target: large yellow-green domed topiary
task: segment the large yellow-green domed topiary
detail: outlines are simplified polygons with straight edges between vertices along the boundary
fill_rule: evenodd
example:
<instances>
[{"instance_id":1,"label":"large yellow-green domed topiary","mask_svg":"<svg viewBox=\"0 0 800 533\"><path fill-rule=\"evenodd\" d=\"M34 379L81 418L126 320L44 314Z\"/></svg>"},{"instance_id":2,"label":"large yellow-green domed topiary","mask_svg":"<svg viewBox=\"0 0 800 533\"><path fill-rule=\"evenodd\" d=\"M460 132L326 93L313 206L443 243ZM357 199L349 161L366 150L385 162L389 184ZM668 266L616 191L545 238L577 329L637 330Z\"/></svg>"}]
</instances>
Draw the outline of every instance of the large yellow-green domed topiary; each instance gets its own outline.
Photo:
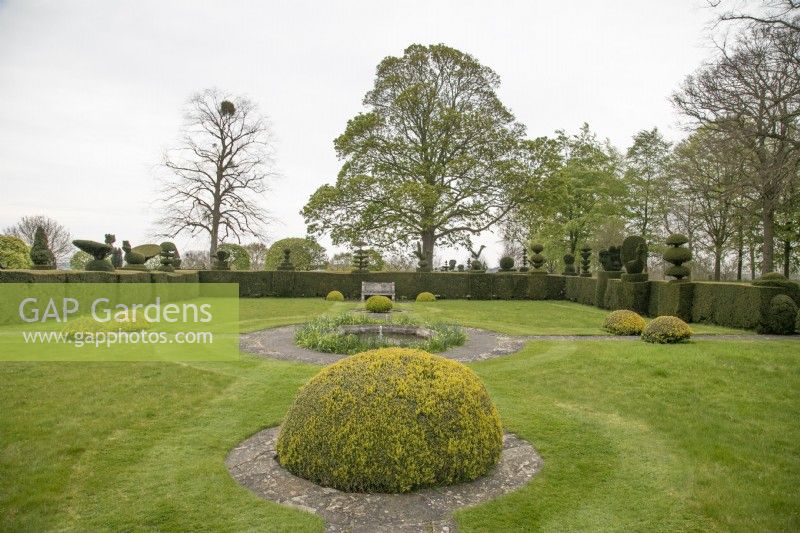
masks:
<instances>
[{"instance_id":1,"label":"large yellow-green domed topiary","mask_svg":"<svg viewBox=\"0 0 800 533\"><path fill-rule=\"evenodd\" d=\"M386 348L359 353L325 368L301 388L285 418L277 442L278 461L294 474L322 485L353 492L405 492L423 487L446 485L475 479L487 473L498 461L502 448L502 430L496 409L478 376L463 364L418 350L403 348Z\"/></svg>"},{"instance_id":2,"label":"large yellow-green domed topiary","mask_svg":"<svg viewBox=\"0 0 800 533\"><path fill-rule=\"evenodd\" d=\"M603 329L615 335L639 335L646 326L646 321L640 315L633 311L627 310L619 310L609 313L604 320Z\"/></svg>"},{"instance_id":3,"label":"large yellow-green domed topiary","mask_svg":"<svg viewBox=\"0 0 800 533\"><path fill-rule=\"evenodd\" d=\"M687 341L691 337L692 332L688 324L679 318L674 316L659 316L651 321L645 328L642 333L642 338L645 342L665 344L676 343Z\"/></svg>"},{"instance_id":4,"label":"large yellow-green domed topiary","mask_svg":"<svg viewBox=\"0 0 800 533\"><path fill-rule=\"evenodd\" d=\"M416 297L416 301L419 302L432 302L436 301L436 299L435 295L429 292L420 292Z\"/></svg>"},{"instance_id":5,"label":"large yellow-green domed topiary","mask_svg":"<svg viewBox=\"0 0 800 533\"><path fill-rule=\"evenodd\" d=\"M393 305L392 301L388 297L379 295L375 295L368 298L365 303L365 307L367 311L374 313L387 313L392 309Z\"/></svg>"},{"instance_id":6,"label":"large yellow-green domed topiary","mask_svg":"<svg viewBox=\"0 0 800 533\"><path fill-rule=\"evenodd\" d=\"M344 301L344 297L342 293L340 291L336 290L332 290L327 294L326 299L328 301Z\"/></svg>"}]
</instances>

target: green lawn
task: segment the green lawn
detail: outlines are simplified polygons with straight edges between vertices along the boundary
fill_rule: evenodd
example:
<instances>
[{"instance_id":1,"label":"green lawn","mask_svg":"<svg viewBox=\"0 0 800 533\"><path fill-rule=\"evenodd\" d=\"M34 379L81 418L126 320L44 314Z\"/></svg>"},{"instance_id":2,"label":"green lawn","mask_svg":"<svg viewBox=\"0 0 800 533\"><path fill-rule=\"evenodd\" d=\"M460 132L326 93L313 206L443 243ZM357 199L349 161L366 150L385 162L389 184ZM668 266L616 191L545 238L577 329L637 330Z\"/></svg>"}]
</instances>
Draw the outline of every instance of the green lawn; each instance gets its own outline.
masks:
<instances>
[{"instance_id":1,"label":"green lawn","mask_svg":"<svg viewBox=\"0 0 800 533\"><path fill-rule=\"evenodd\" d=\"M400 308L406 309L425 319L456 322L466 326L481 328L514 335L601 335L608 334L600 328L608 311L589 306L566 301L526 301L522 300L496 301L443 300L433 303L416 303L400 304ZM710 334L737 334L752 333L745 330L727 328L704 324L692 324L692 328L695 333Z\"/></svg>"},{"instance_id":2,"label":"green lawn","mask_svg":"<svg viewBox=\"0 0 800 533\"><path fill-rule=\"evenodd\" d=\"M521 353L472 365L486 383L508 429L533 442L545 460L543 471L523 490L456 515L463 531L659 530L782 531L800 529L800 341L704 340L677 346L656 346L638 342L531 342ZM322 522L314 516L257 499L230 478L223 463L227 452L245 437L280 420L297 388L320 368L315 366L244 357L236 363L0 363L0 530L28 531L147 530L245 530L322 531ZM602 317L603 311L561 302L447 302L408 306L422 314L512 333L592 333L591 316ZM267 299L242 302L241 318L246 329L296 322L351 306L315 300Z\"/></svg>"}]
</instances>

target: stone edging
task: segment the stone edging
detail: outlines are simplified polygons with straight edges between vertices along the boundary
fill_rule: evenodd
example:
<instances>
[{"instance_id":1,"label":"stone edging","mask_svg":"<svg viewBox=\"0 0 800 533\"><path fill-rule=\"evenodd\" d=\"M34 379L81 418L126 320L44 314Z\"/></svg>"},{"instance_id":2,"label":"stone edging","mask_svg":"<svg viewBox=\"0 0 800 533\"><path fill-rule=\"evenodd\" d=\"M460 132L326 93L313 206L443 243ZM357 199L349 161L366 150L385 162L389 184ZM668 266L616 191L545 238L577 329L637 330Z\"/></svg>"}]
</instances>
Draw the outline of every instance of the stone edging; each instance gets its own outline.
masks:
<instances>
[{"instance_id":1,"label":"stone edging","mask_svg":"<svg viewBox=\"0 0 800 533\"><path fill-rule=\"evenodd\" d=\"M484 502L522 487L539 471L542 465L541 458L529 443L512 434L506 433L500 461L493 471L473 482L403 494L375 494L347 493L331 488L323 487L289 473L276 461L276 442L279 428L270 428L261 431L244 441L231 451L226 460L227 469L237 481L264 499L299 508L318 515L326 521L326 531L338 532L419 531L447 532L456 530L451 514L455 509Z\"/></svg>"},{"instance_id":2,"label":"stone edging","mask_svg":"<svg viewBox=\"0 0 800 533\"><path fill-rule=\"evenodd\" d=\"M299 347L294 344L295 331L298 326L286 326L262 330L240 335L240 351L258 356L327 365L347 356L345 355L320 352ZM473 328L464 328L468 339L463 345L451 348L445 352L437 355L462 362L477 361L514 353L521 350L527 340L525 337L515 337Z\"/></svg>"}]
</instances>

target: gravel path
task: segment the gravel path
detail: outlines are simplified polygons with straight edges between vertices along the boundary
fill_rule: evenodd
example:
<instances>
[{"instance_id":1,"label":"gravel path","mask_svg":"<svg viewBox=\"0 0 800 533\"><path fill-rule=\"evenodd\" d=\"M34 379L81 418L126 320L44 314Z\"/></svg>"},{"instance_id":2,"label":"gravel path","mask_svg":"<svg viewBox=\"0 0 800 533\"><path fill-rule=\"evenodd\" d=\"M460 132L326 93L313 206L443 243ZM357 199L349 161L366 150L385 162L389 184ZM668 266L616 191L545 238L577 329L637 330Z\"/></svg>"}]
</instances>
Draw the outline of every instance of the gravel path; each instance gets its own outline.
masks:
<instances>
[{"instance_id":1,"label":"gravel path","mask_svg":"<svg viewBox=\"0 0 800 533\"><path fill-rule=\"evenodd\" d=\"M468 338L464 345L452 348L438 355L462 362L478 361L512 354L522 349L526 342L538 340L551 341L618 341L623 342L640 341L638 336L586 335L562 335L512 336L475 328L464 328ZM297 326L284 326L240 335L240 348L242 352L264 357L326 365L346 357L346 355L319 352L295 346L294 337ZM800 336L758 335L753 334L727 335L696 334L692 338L696 340L740 340L744 341L763 340L800 340Z\"/></svg>"},{"instance_id":2,"label":"gravel path","mask_svg":"<svg viewBox=\"0 0 800 533\"><path fill-rule=\"evenodd\" d=\"M326 365L346 357L346 355L319 352L295 346L294 339L296 326L286 326L271 329L267 329L240 335L240 348L242 352L277 359L299 361ZM464 345L452 348L438 355L464 362L488 359L517 352L522 348L528 339L524 337L509 336L483 330L471 328L464 328L468 338Z\"/></svg>"}]
</instances>

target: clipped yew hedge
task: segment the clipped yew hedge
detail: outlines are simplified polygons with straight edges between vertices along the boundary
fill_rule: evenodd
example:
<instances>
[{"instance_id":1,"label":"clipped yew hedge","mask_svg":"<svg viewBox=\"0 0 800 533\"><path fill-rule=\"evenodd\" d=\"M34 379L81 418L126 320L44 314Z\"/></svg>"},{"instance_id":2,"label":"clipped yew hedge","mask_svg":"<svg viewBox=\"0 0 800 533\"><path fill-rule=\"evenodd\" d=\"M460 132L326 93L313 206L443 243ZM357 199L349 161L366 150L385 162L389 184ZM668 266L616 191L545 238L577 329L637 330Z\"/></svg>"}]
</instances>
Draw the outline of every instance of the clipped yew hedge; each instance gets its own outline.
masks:
<instances>
[{"instance_id":1,"label":"clipped yew hedge","mask_svg":"<svg viewBox=\"0 0 800 533\"><path fill-rule=\"evenodd\" d=\"M587 305L597 305L597 288L598 280L595 278L574 276L570 276L565 278L565 298L571 301Z\"/></svg>"},{"instance_id":2,"label":"clipped yew hedge","mask_svg":"<svg viewBox=\"0 0 800 533\"><path fill-rule=\"evenodd\" d=\"M763 287L740 283L710 282L691 282L694 287L694 294L691 321L710 323L736 328L753 329L759 327L769 310L769 304L772 298L778 294L784 294L783 289L776 287Z\"/></svg>"},{"instance_id":3,"label":"clipped yew hedge","mask_svg":"<svg viewBox=\"0 0 800 533\"><path fill-rule=\"evenodd\" d=\"M619 279L619 272L599 272L597 278L512 272L487 273L483 272L397 272L347 273L304 271L180 271L173 273L118 270L114 272L0 270L0 283L238 283L240 297L326 297L330 291L339 291L347 299L360 300L362 281L395 282L397 300L414 300L421 292L430 292L440 299L464 299L487 300L494 299L569 300L610 310L628 309L647 316L676 316L687 322L702 322L747 329L756 329L765 322L773 296L786 293L798 303L798 284L789 280L745 283L681 281L655 281L631 282Z\"/></svg>"}]
</instances>

